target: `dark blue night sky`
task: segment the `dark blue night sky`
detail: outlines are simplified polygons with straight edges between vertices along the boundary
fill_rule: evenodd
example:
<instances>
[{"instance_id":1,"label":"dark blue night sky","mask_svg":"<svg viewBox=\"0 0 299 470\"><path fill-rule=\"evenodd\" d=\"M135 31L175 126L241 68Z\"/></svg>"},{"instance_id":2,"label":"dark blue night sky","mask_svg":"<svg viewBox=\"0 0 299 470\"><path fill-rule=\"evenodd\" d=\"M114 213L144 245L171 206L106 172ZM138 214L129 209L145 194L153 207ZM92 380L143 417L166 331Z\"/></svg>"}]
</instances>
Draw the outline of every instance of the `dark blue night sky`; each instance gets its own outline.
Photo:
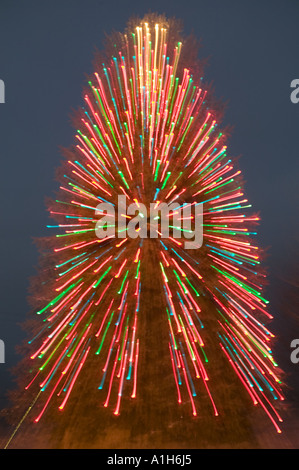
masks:
<instances>
[{"instance_id":1,"label":"dark blue night sky","mask_svg":"<svg viewBox=\"0 0 299 470\"><path fill-rule=\"evenodd\" d=\"M270 273L267 296L275 306L280 268L288 271L288 260L295 260L298 237L298 168L299 105L290 101L290 82L299 76L298 48L299 42L299 3L295 0L278 1L196 0L107 1L93 0L26 1L0 0L0 79L4 80L6 88L6 103L0 106L1 206L1 279L0 338L4 340L6 348L6 363L0 365L0 406L11 383L9 369L19 360L14 348L25 336L19 325L28 314L27 291L30 276L34 275L39 254L31 239L47 234L48 218L44 201L56 188L54 173L61 159L59 147L72 145L74 132L70 120L71 112L83 104L82 88L86 80L86 74L91 72L95 48L101 49L105 33L124 29L130 16L136 14L142 16L150 10L183 19L185 35L191 32L202 42L200 58L209 58L204 80L213 83L216 96L228 104L223 124L234 127L228 146L230 156L240 156L240 166L246 181L247 195L255 210L260 212L262 221L259 231L259 243L269 250L267 262ZM299 337L299 332L289 325L281 312L277 311L276 330L284 323L284 347L278 350L282 362L295 375L299 367L290 363L289 339ZM298 305L291 305L291 310L295 311Z\"/></svg>"}]
</instances>

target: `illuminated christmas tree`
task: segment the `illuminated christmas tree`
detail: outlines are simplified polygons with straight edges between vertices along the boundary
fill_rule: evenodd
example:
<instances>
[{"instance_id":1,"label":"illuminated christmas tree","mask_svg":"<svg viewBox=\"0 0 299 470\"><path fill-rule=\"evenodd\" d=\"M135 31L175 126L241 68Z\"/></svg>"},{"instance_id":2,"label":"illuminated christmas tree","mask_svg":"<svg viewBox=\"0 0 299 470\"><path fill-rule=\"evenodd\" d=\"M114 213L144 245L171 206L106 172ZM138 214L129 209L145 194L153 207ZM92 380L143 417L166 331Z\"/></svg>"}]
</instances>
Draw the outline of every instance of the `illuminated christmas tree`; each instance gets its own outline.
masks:
<instances>
[{"instance_id":1,"label":"illuminated christmas tree","mask_svg":"<svg viewBox=\"0 0 299 470\"><path fill-rule=\"evenodd\" d=\"M164 351L173 380L173 396L167 397L180 405L190 402L190 416L197 416L202 400L208 398L211 415L219 416L221 406L213 392L213 385L220 380L225 384L227 376L213 377L213 362L217 356L225 359L253 403L260 406L280 433L277 422L281 420L273 404L283 398L271 348L272 335L265 324L271 318L263 292L265 274L260 264L262 253L254 241L258 220L244 194L241 173L227 151L225 131L219 128L220 112L202 78L202 66L190 39L182 39L175 21L149 14L143 21L131 20L125 34L113 34L103 57L97 56L94 74L84 95L84 106L78 119L75 146L67 150L59 172L60 187L56 200L49 203L49 211L55 222L48 228L56 233L42 242L43 254L40 273L35 282L35 300L38 306L34 330L39 323L39 329L30 340L32 369L26 389L35 390L36 423L52 406L62 410L71 405L69 401L73 391L92 373L97 384L103 405L117 415L122 411L124 396L133 402L139 399L139 378L146 331L139 326L146 322L144 305L150 301L152 283L157 281L161 289L160 302L152 304L153 319L146 323L147 333L159 319L168 329L168 347ZM146 236L141 236L143 214L139 207L158 209L162 203L177 204L178 209L169 214L167 238L161 231L162 217L158 217L155 231L147 225ZM195 207L202 207L202 242L188 250L186 243L195 232ZM134 209L132 213L118 211L119 196ZM135 224L136 238L127 234L129 222ZM102 210L103 204L109 205L111 212ZM139 213L139 226L134 216Z\"/></svg>"}]
</instances>

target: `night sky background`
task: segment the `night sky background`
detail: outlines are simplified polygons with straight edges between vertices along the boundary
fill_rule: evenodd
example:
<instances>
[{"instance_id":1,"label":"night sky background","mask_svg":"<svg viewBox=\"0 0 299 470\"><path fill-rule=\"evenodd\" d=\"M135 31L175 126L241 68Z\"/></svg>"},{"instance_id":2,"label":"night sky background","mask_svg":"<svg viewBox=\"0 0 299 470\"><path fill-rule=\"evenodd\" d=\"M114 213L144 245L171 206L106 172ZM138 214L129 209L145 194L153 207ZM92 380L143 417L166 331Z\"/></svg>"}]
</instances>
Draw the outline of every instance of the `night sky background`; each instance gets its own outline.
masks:
<instances>
[{"instance_id":1,"label":"night sky background","mask_svg":"<svg viewBox=\"0 0 299 470\"><path fill-rule=\"evenodd\" d=\"M14 348L24 340L25 334L18 324L23 323L29 311L28 294L29 278L36 273L38 254L32 238L50 234L46 227L49 221L45 206L45 197L52 196L57 186L53 176L61 160L60 147L69 147L74 141L74 131L70 121L71 111L83 105L82 90L87 74L91 73L95 49L101 49L105 35L113 30L123 31L131 15L141 16L151 11L182 19L186 36L192 32L201 42L200 58L208 59L204 82L213 82L216 98L228 103L223 124L233 126L233 132L228 144L228 155L241 157L239 164L246 182L246 194L255 211L259 211L262 219L257 240L268 252L269 285L266 289L266 296L270 301L275 320L270 328L279 337L275 346L277 362L290 374L289 382L293 388L291 396L299 401L299 365L290 362L290 341L299 337L298 304L294 283L298 262L298 190L299 104L293 104L290 99L292 79L299 78L299 0L272 1L204 0L129 0L90 0L28 1L0 0L0 79L4 80L6 88L6 104L0 104L1 209L0 338L5 342L6 364L0 364L0 409L7 404L5 399L6 391L13 386L10 370L19 360Z\"/></svg>"}]
</instances>

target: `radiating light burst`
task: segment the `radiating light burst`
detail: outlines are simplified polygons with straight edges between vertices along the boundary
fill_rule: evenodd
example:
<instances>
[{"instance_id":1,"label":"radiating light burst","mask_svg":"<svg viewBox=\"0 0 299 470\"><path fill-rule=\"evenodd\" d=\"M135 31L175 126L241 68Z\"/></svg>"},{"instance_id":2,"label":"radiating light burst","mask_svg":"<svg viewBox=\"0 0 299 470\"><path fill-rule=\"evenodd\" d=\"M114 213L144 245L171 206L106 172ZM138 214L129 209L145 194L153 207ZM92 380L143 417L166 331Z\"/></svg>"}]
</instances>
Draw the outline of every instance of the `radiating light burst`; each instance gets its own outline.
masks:
<instances>
[{"instance_id":1,"label":"radiating light burst","mask_svg":"<svg viewBox=\"0 0 299 470\"><path fill-rule=\"evenodd\" d=\"M253 241L258 217L247 212L250 205L243 193L241 173L227 154L226 137L218 128L217 113L197 71L200 64L187 63L188 43L181 42L173 22L150 15L144 20L131 25L126 33L112 38L110 59L98 64L84 96L85 103L76 134L76 145L68 151L60 173L60 191L50 208L56 234L47 241L49 264L54 262L53 279L47 270L45 286L48 298L37 313L44 326L30 342L34 348L31 357L36 368L28 386L39 388L39 411L34 421L39 421L51 404L62 411L67 405L73 390L90 365L94 370L104 407L111 407L115 416L120 413L123 394L135 400L138 395L138 363L144 340L139 336L139 325L143 310L143 295L149 287L145 279L144 248L146 243L154 243L158 261L156 268L164 293L160 306L155 306L158 315L163 315L169 328L169 350L164 352L173 373L174 390L178 403L190 402L192 415L197 416L200 399L196 390L202 385L211 403L211 413L217 416L218 411L206 348L203 315L215 315L219 328L214 340L254 404L261 406L279 433L278 422L282 420L274 407L275 401L283 399L270 344L273 336L264 323L270 316L262 291L265 276L260 266L260 250ZM100 239L95 234L97 204L107 201L115 206L118 194L126 196L128 203L179 202L183 204L203 203L204 244L200 249L186 250L181 239L173 237L153 240L112 237ZM128 220L133 216L126 214L121 215ZM94 367L95 356L99 366Z\"/></svg>"}]
</instances>

